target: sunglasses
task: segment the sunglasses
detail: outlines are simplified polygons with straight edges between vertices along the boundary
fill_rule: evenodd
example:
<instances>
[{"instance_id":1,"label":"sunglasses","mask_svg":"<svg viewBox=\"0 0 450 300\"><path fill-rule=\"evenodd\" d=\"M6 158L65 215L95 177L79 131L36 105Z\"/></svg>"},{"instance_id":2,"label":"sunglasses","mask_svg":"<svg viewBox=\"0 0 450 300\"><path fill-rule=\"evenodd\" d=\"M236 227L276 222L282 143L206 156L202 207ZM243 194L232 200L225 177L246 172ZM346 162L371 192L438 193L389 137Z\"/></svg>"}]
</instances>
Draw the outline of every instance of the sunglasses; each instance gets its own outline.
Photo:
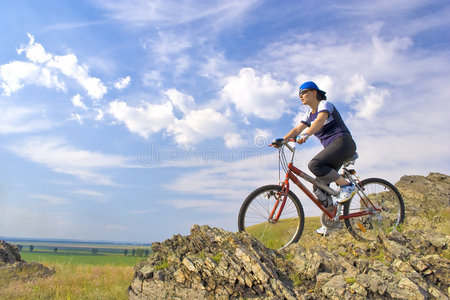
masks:
<instances>
[{"instance_id":1,"label":"sunglasses","mask_svg":"<svg viewBox=\"0 0 450 300\"><path fill-rule=\"evenodd\" d=\"M303 89L305 90L301 90L299 93L299 96L301 96L305 94L310 91L314 91L311 89Z\"/></svg>"}]
</instances>

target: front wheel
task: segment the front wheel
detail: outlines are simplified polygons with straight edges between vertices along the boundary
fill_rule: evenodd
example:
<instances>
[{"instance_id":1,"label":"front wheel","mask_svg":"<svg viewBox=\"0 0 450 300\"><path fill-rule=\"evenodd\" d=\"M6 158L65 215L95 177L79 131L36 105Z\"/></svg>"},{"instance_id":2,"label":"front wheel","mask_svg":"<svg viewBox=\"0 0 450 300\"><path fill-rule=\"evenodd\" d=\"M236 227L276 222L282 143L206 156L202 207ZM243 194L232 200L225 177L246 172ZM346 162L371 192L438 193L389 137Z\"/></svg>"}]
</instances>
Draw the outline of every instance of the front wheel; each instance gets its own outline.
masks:
<instances>
[{"instance_id":1,"label":"front wheel","mask_svg":"<svg viewBox=\"0 0 450 300\"><path fill-rule=\"evenodd\" d=\"M279 219L276 222L274 219L277 215L282 204L284 193L281 186L277 185L267 185L259 188L254 191L246 198L241 207L238 218L238 229L249 233L261 242L268 248L275 249L282 249L290 244L298 241L302 233L304 225L304 213L302 205L296 195L291 191L289 191L286 198L286 202ZM270 218L271 214L274 217Z\"/></svg>"},{"instance_id":2,"label":"front wheel","mask_svg":"<svg viewBox=\"0 0 450 300\"><path fill-rule=\"evenodd\" d=\"M377 178L370 178L361 181L360 185L361 189L357 191L353 198L344 205L344 217L353 215L354 217L345 219L345 224L350 233L358 240L368 241L372 241L376 240L379 233L383 232L387 233L395 229L404 221L405 213L404 203L401 195L395 186L385 180Z\"/></svg>"}]
</instances>

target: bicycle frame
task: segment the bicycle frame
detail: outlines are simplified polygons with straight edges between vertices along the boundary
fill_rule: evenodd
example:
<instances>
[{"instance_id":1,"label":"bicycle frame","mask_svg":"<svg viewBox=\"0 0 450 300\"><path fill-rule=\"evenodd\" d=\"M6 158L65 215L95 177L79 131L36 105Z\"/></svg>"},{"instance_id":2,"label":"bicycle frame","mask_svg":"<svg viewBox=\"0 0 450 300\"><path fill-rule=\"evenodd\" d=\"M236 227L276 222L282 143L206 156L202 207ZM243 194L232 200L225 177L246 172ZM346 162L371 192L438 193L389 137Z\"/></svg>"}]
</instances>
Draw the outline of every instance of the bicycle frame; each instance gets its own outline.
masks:
<instances>
[{"instance_id":1,"label":"bicycle frame","mask_svg":"<svg viewBox=\"0 0 450 300\"><path fill-rule=\"evenodd\" d=\"M353 173L351 171L347 170L345 166L343 168L344 172L343 176L355 184L357 188L357 192L363 201L367 208L372 208L365 211L361 211L343 216L340 213L343 204L338 204L338 206L334 206L334 209L331 213L319 200L299 179L299 177L315 185L329 193L330 195L337 196L339 192L319 182L293 165L293 161L295 153L295 147L291 147L288 143L283 144L292 152L291 160L289 163L285 178L282 184L283 196L283 200L277 199L277 200L268 219L271 223L275 223L279 220L285 205L290 187L290 180L294 182L302 191L304 193L331 219L334 219L335 221L370 215L374 214L381 211L381 209L377 208L364 193L363 189L360 187L359 182L352 177ZM281 205L274 219L274 216L281 201Z\"/></svg>"}]
</instances>

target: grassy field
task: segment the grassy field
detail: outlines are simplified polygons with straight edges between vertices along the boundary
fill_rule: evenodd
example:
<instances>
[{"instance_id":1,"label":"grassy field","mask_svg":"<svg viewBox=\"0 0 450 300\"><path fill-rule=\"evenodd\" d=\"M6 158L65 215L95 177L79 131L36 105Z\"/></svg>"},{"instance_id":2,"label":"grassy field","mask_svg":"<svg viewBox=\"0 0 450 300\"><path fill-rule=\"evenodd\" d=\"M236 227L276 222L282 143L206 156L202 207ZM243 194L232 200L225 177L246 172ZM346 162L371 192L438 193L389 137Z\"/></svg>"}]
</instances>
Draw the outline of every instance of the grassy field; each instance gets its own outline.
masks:
<instances>
[{"instance_id":1,"label":"grassy field","mask_svg":"<svg viewBox=\"0 0 450 300\"><path fill-rule=\"evenodd\" d=\"M0 299L122 299L128 299L127 290L134 273L134 265L146 258L123 254L124 249L137 249L135 245L127 247L112 245L64 245L66 248L59 245L57 252L54 252L54 245L33 243L34 249L31 253L28 245L24 245L21 255L22 259L28 262L37 262L54 269L55 274L45 278L38 278L32 281L22 280L29 275L23 272L14 274L0 274ZM98 255L92 255L92 248L99 249Z\"/></svg>"},{"instance_id":2,"label":"grassy field","mask_svg":"<svg viewBox=\"0 0 450 300\"><path fill-rule=\"evenodd\" d=\"M118 255L99 255L79 254L67 253L37 252L21 252L21 256L23 260L30 262L36 262L41 263L45 265L60 264L77 265L93 265L102 266L106 265L115 266L134 266L138 262L146 258L142 257Z\"/></svg>"},{"instance_id":3,"label":"grassy field","mask_svg":"<svg viewBox=\"0 0 450 300\"><path fill-rule=\"evenodd\" d=\"M251 226L246 228L246 231L250 233L255 236L264 236L264 238L260 239L266 247L274 249L280 248L286 241L286 240L292 236L292 232L297 225L297 219L285 219L280 221L276 224L272 224L264 223ZM306 217L303 232L299 242L301 243L310 237L311 233L315 234L315 230L321 226L320 221L320 217ZM270 230L266 227L269 226Z\"/></svg>"},{"instance_id":4,"label":"grassy field","mask_svg":"<svg viewBox=\"0 0 450 300\"><path fill-rule=\"evenodd\" d=\"M139 246L132 245L126 246L122 245L86 244L81 245L75 244L53 244L32 242L34 243L19 243L23 246L21 254L22 259L28 262L37 262L54 269L55 274L45 278L38 278L32 281L22 280L30 274L2 274L0 268L0 299L62 299L66 300L73 299L109 299L128 299L127 289L134 275L134 267L137 263L146 258L129 255L124 256L124 250L128 248L128 254L133 249L138 250ZM315 235L315 231L320 225L319 217L310 217L305 219L305 226L300 243L309 243L309 238ZM92 249L98 249L97 255L92 255ZM30 252L29 245L34 245L34 250ZM286 228L282 225L279 229L282 231ZM148 245L139 249L148 249ZM55 253L54 247L58 248Z\"/></svg>"}]
</instances>

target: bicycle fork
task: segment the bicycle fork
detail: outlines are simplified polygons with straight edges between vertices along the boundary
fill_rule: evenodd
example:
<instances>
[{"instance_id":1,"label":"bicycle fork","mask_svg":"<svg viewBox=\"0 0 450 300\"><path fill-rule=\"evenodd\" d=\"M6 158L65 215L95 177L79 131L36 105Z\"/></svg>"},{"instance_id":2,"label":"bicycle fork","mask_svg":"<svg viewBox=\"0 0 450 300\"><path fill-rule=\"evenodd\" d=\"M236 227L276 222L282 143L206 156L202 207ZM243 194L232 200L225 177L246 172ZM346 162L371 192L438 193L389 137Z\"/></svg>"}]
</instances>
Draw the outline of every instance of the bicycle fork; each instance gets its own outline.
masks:
<instances>
[{"instance_id":1,"label":"bicycle fork","mask_svg":"<svg viewBox=\"0 0 450 300\"><path fill-rule=\"evenodd\" d=\"M282 187L282 191L273 195L276 199L276 201L272 210L269 216L268 221L270 223L277 223L280 217L286 203L288 193L289 189L289 183L287 180L283 183ZM275 213L276 215L274 219L274 217ZM279 210L278 208L280 205ZM270 194L269 197L271 196Z\"/></svg>"}]
</instances>

